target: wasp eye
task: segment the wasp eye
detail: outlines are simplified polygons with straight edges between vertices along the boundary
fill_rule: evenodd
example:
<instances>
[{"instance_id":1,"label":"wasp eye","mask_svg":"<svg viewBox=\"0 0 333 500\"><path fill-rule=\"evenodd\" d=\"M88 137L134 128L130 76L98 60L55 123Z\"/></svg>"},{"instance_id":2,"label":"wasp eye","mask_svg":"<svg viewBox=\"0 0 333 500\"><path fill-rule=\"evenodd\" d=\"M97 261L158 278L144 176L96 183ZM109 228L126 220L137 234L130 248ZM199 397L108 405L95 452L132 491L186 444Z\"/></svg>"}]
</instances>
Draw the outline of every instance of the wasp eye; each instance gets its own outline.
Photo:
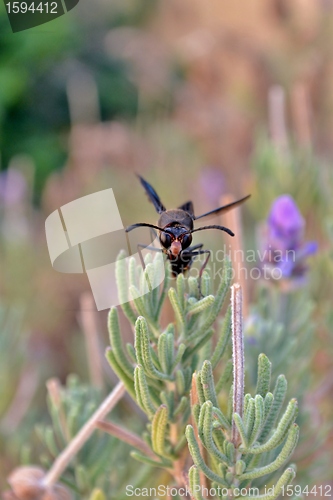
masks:
<instances>
[{"instance_id":1,"label":"wasp eye","mask_svg":"<svg viewBox=\"0 0 333 500\"><path fill-rule=\"evenodd\" d=\"M161 244L166 248L169 248L171 245L172 240L170 235L169 234L165 232L161 232L160 236L160 240Z\"/></svg>"},{"instance_id":2,"label":"wasp eye","mask_svg":"<svg viewBox=\"0 0 333 500\"><path fill-rule=\"evenodd\" d=\"M192 235L190 234L186 234L183 236L182 243L182 249L185 249L189 247L192 241Z\"/></svg>"}]
</instances>

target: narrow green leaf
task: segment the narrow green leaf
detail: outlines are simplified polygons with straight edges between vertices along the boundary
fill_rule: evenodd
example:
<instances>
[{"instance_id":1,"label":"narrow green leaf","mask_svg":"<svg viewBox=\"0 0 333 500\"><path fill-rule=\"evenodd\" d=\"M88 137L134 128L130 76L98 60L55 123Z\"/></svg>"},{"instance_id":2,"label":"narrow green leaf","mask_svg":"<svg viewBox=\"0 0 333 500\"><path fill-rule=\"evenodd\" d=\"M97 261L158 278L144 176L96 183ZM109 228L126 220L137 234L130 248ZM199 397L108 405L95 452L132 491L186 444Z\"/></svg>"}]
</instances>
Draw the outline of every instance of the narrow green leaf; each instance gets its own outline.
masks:
<instances>
[{"instance_id":1,"label":"narrow green leaf","mask_svg":"<svg viewBox=\"0 0 333 500\"><path fill-rule=\"evenodd\" d=\"M202 495L201 493L202 489L200 482L200 475L197 466L193 465L189 470L189 484L191 493L194 500L206 500Z\"/></svg>"},{"instance_id":2,"label":"narrow green leaf","mask_svg":"<svg viewBox=\"0 0 333 500\"><path fill-rule=\"evenodd\" d=\"M141 403L146 414L151 418L154 416L156 409L152 402L144 371L142 366L138 365L135 369L135 373L137 374L137 381L135 378L135 387L137 396Z\"/></svg>"},{"instance_id":3,"label":"narrow green leaf","mask_svg":"<svg viewBox=\"0 0 333 500\"><path fill-rule=\"evenodd\" d=\"M176 373L176 384L177 390L179 395L183 395L185 392L185 380L184 376L183 371L179 369Z\"/></svg>"},{"instance_id":4,"label":"narrow green leaf","mask_svg":"<svg viewBox=\"0 0 333 500\"><path fill-rule=\"evenodd\" d=\"M258 368L257 383L256 394L260 395L264 398L269 390L270 389L271 371L271 363L265 354L260 354L258 358Z\"/></svg>"},{"instance_id":5,"label":"narrow green leaf","mask_svg":"<svg viewBox=\"0 0 333 500\"><path fill-rule=\"evenodd\" d=\"M182 310L186 309L185 308L185 279L183 274L181 272L177 277L176 283L177 289L177 293L178 299L180 303Z\"/></svg>"},{"instance_id":6,"label":"narrow green leaf","mask_svg":"<svg viewBox=\"0 0 333 500\"><path fill-rule=\"evenodd\" d=\"M220 409L216 407L214 407L213 410L214 415L217 420L218 424L224 429L226 430L230 430L231 428L231 424Z\"/></svg>"},{"instance_id":7,"label":"narrow green leaf","mask_svg":"<svg viewBox=\"0 0 333 500\"><path fill-rule=\"evenodd\" d=\"M188 279L189 296L198 299L199 297L198 279L193 276L190 276Z\"/></svg>"},{"instance_id":8,"label":"narrow green leaf","mask_svg":"<svg viewBox=\"0 0 333 500\"><path fill-rule=\"evenodd\" d=\"M246 467L246 463L242 460L237 460L235 468L236 469L236 473L238 476L243 474L244 471Z\"/></svg>"},{"instance_id":9,"label":"narrow green leaf","mask_svg":"<svg viewBox=\"0 0 333 500\"><path fill-rule=\"evenodd\" d=\"M162 332L158 340L158 358L162 369L165 373L169 373L170 367L170 359L168 358L167 339L167 334Z\"/></svg>"},{"instance_id":10,"label":"narrow green leaf","mask_svg":"<svg viewBox=\"0 0 333 500\"><path fill-rule=\"evenodd\" d=\"M257 394L254 399L255 413L254 423L250 438L249 439L249 445L252 445L256 440L262 429L262 428L264 421L264 402L263 397L259 394Z\"/></svg>"},{"instance_id":11,"label":"narrow green leaf","mask_svg":"<svg viewBox=\"0 0 333 500\"><path fill-rule=\"evenodd\" d=\"M173 413L173 416L174 418L178 416L179 415L184 414L184 413L188 406L188 398L185 396L183 396L180 401L178 405L175 409Z\"/></svg>"},{"instance_id":12,"label":"narrow green leaf","mask_svg":"<svg viewBox=\"0 0 333 500\"><path fill-rule=\"evenodd\" d=\"M186 345L182 343L180 344L179 345L178 350L171 367L171 373L175 368L181 361L186 348Z\"/></svg>"},{"instance_id":13,"label":"narrow green leaf","mask_svg":"<svg viewBox=\"0 0 333 500\"><path fill-rule=\"evenodd\" d=\"M152 350L150 343L148 329L146 319L140 316L137 320L135 326L135 347L137 355L138 361L143 366L146 373L148 375L152 378L163 380L173 380L173 377L170 375L157 370L153 362L152 355L153 357Z\"/></svg>"},{"instance_id":14,"label":"narrow green leaf","mask_svg":"<svg viewBox=\"0 0 333 500\"><path fill-rule=\"evenodd\" d=\"M254 426L255 414L255 401L252 397L248 402L247 411L245 415L244 413L244 423L246 431L246 435L250 437Z\"/></svg>"},{"instance_id":15,"label":"narrow green leaf","mask_svg":"<svg viewBox=\"0 0 333 500\"><path fill-rule=\"evenodd\" d=\"M111 307L108 318L108 327L110 340L110 344L112 348L113 352L118 364L126 374L129 378L134 379L134 368L127 358L124 352L120 330L118 318L118 313L116 307Z\"/></svg>"},{"instance_id":16,"label":"narrow green leaf","mask_svg":"<svg viewBox=\"0 0 333 500\"><path fill-rule=\"evenodd\" d=\"M205 397L202 385L201 376L201 371L199 371L196 375L196 385L198 397L200 405L202 405L205 401Z\"/></svg>"},{"instance_id":17,"label":"narrow green leaf","mask_svg":"<svg viewBox=\"0 0 333 500\"><path fill-rule=\"evenodd\" d=\"M182 332L185 328L185 318L181 302L179 298L175 289L174 288L170 288L168 294L170 302L175 314L178 323Z\"/></svg>"},{"instance_id":18,"label":"narrow green leaf","mask_svg":"<svg viewBox=\"0 0 333 500\"><path fill-rule=\"evenodd\" d=\"M281 496L286 489L285 487L292 482L296 474L294 468L288 467L290 468L286 469L274 487L267 488L267 493L265 494L254 496L245 496L241 499L251 500L249 499L258 500L275 500Z\"/></svg>"},{"instance_id":19,"label":"narrow green leaf","mask_svg":"<svg viewBox=\"0 0 333 500\"><path fill-rule=\"evenodd\" d=\"M215 348L214 353L211 359L212 368L214 369L222 357L229 341L231 336L231 307L229 306L227 311L223 322L219 339Z\"/></svg>"},{"instance_id":20,"label":"narrow green leaf","mask_svg":"<svg viewBox=\"0 0 333 500\"><path fill-rule=\"evenodd\" d=\"M136 399L136 395L135 393L133 380L126 375L126 374L117 362L117 361L111 348L106 349L106 357L113 370L121 381L123 382L125 387L127 391L132 397L135 401Z\"/></svg>"},{"instance_id":21,"label":"narrow green leaf","mask_svg":"<svg viewBox=\"0 0 333 500\"><path fill-rule=\"evenodd\" d=\"M213 295L209 295L198 301L192 305L187 309L187 314L190 316L196 314L198 314L204 311L208 308L213 305L215 301L215 297Z\"/></svg>"},{"instance_id":22,"label":"narrow green leaf","mask_svg":"<svg viewBox=\"0 0 333 500\"><path fill-rule=\"evenodd\" d=\"M172 467L172 462L169 460L164 459L163 461L154 460L148 457L137 451L131 451L130 453L131 457L132 457L139 461L152 466L157 467L168 468Z\"/></svg>"},{"instance_id":23,"label":"narrow green leaf","mask_svg":"<svg viewBox=\"0 0 333 500\"><path fill-rule=\"evenodd\" d=\"M127 352L133 363L137 363L136 355L134 346L130 343L126 343L126 348Z\"/></svg>"},{"instance_id":24,"label":"narrow green leaf","mask_svg":"<svg viewBox=\"0 0 333 500\"><path fill-rule=\"evenodd\" d=\"M231 463L234 463L235 461L235 447L233 443L228 441L226 441L226 454Z\"/></svg>"},{"instance_id":25,"label":"narrow green leaf","mask_svg":"<svg viewBox=\"0 0 333 500\"><path fill-rule=\"evenodd\" d=\"M247 449L248 445L248 439L245 427L242 419L238 413L234 413L234 414L233 418L237 428L240 435L243 448Z\"/></svg>"},{"instance_id":26,"label":"narrow green leaf","mask_svg":"<svg viewBox=\"0 0 333 500\"><path fill-rule=\"evenodd\" d=\"M264 418L266 419L269 413L273 403L274 397L272 393L270 392L268 392L265 397L264 404Z\"/></svg>"},{"instance_id":27,"label":"narrow green leaf","mask_svg":"<svg viewBox=\"0 0 333 500\"><path fill-rule=\"evenodd\" d=\"M106 498L103 491L100 489L94 489L89 498L89 500L106 500Z\"/></svg>"},{"instance_id":28,"label":"narrow green leaf","mask_svg":"<svg viewBox=\"0 0 333 500\"><path fill-rule=\"evenodd\" d=\"M115 272L118 294L119 302L121 306L124 313L131 323L134 324L137 317L129 303L130 299L128 292L127 276L126 261L125 257L127 255L125 251L121 251L118 256L116 262L115 268Z\"/></svg>"},{"instance_id":29,"label":"narrow green leaf","mask_svg":"<svg viewBox=\"0 0 333 500\"><path fill-rule=\"evenodd\" d=\"M203 423L204 445L209 453L219 461L224 463L229 466L233 465L228 459L226 455L219 451L214 442L212 430L213 426L213 406L211 401L206 401L203 406L205 406L204 419Z\"/></svg>"},{"instance_id":30,"label":"narrow green leaf","mask_svg":"<svg viewBox=\"0 0 333 500\"><path fill-rule=\"evenodd\" d=\"M168 419L168 410L165 405L161 405L157 410L153 418L152 423L152 433L151 431L152 439L152 443L153 451L157 454L162 456L166 455L165 447L165 443L167 431Z\"/></svg>"},{"instance_id":31,"label":"narrow green leaf","mask_svg":"<svg viewBox=\"0 0 333 500\"><path fill-rule=\"evenodd\" d=\"M58 453L60 452L56 443L56 442L53 429L51 427L47 427L45 430L44 439L46 445L50 453L53 457L57 457Z\"/></svg>"},{"instance_id":32,"label":"narrow green leaf","mask_svg":"<svg viewBox=\"0 0 333 500\"><path fill-rule=\"evenodd\" d=\"M187 347L183 358L184 360L185 361L191 357L204 346L206 346L208 342L214 334L214 330L215 329L212 328L208 329L205 335L192 347Z\"/></svg>"},{"instance_id":33,"label":"narrow green leaf","mask_svg":"<svg viewBox=\"0 0 333 500\"><path fill-rule=\"evenodd\" d=\"M228 487L228 485L224 479L210 469L205 463L200 453L200 450L194 435L194 431L192 426L188 425L186 428L186 437L188 442L189 450L195 465L202 470L205 475L212 481L214 481L218 484Z\"/></svg>"},{"instance_id":34,"label":"narrow green leaf","mask_svg":"<svg viewBox=\"0 0 333 500\"><path fill-rule=\"evenodd\" d=\"M233 370L233 363L231 359L229 359L226 364L225 368L215 386L216 393L219 394L221 390L225 388L226 384L228 383L231 378Z\"/></svg>"},{"instance_id":35,"label":"narrow green leaf","mask_svg":"<svg viewBox=\"0 0 333 500\"><path fill-rule=\"evenodd\" d=\"M192 406L192 412L196 426L198 427L200 411L201 408L199 403L197 403Z\"/></svg>"},{"instance_id":36,"label":"narrow green leaf","mask_svg":"<svg viewBox=\"0 0 333 500\"><path fill-rule=\"evenodd\" d=\"M271 437L266 443L251 448L246 452L253 454L260 454L271 450L277 447L284 439L290 427L294 422L297 416L298 408L297 399L292 399L289 403L287 408L279 423L277 428Z\"/></svg>"},{"instance_id":37,"label":"narrow green leaf","mask_svg":"<svg viewBox=\"0 0 333 500\"><path fill-rule=\"evenodd\" d=\"M204 271L201 278L201 290L204 297L205 297L211 294L212 285L212 281L210 276L208 272L206 271Z\"/></svg>"},{"instance_id":38,"label":"narrow green leaf","mask_svg":"<svg viewBox=\"0 0 333 500\"><path fill-rule=\"evenodd\" d=\"M189 342L196 339L200 339L212 325L216 319L219 313L223 303L225 297L230 285L232 274L232 269L230 259L225 259L224 264L223 277L221 281L220 285L215 296L215 301L211 308L209 309L209 313L207 318L202 326L195 330L193 334L189 335L187 339Z\"/></svg>"},{"instance_id":39,"label":"narrow green leaf","mask_svg":"<svg viewBox=\"0 0 333 500\"><path fill-rule=\"evenodd\" d=\"M299 429L297 424L293 424L288 433L287 439L281 451L275 460L271 463L263 467L255 469L251 471L245 473L239 477L239 480L242 481L246 479L250 479L251 480L271 473L275 471L279 468L289 459L293 452L297 443L299 435Z\"/></svg>"},{"instance_id":40,"label":"narrow green leaf","mask_svg":"<svg viewBox=\"0 0 333 500\"><path fill-rule=\"evenodd\" d=\"M260 442L263 442L269 433L270 433L274 426L280 412L286 395L287 389L287 381L284 375L279 375L279 377L277 378L273 394L273 401L269 412L265 422L263 430L259 438Z\"/></svg>"},{"instance_id":41,"label":"narrow green leaf","mask_svg":"<svg viewBox=\"0 0 333 500\"><path fill-rule=\"evenodd\" d=\"M211 363L206 360L203 364L201 372L201 381L205 399L211 401L214 406L218 407L217 397L216 397L212 367Z\"/></svg>"},{"instance_id":42,"label":"narrow green leaf","mask_svg":"<svg viewBox=\"0 0 333 500\"><path fill-rule=\"evenodd\" d=\"M158 303L155 313L155 318L156 322L158 321L161 313L162 308L166 295L169 285L171 277L170 264L167 262L163 262L163 257L162 253L158 256L156 256L156 259L162 259L162 263L156 262L156 267L164 265L164 273L165 271L164 281L162 287L162 289Z\"/></svg>"},{"instance_id":43,"label":"narrow green leaf","mask_svg":"<svg viewBox=\"0 0 333 500\"><path fill-rule=\"evenodd\" d=\"M227 418L230 422L232 421L233 413L233 385L232 383L230 389L229 393L227 409Z\"/></svg>"}]
</instances>

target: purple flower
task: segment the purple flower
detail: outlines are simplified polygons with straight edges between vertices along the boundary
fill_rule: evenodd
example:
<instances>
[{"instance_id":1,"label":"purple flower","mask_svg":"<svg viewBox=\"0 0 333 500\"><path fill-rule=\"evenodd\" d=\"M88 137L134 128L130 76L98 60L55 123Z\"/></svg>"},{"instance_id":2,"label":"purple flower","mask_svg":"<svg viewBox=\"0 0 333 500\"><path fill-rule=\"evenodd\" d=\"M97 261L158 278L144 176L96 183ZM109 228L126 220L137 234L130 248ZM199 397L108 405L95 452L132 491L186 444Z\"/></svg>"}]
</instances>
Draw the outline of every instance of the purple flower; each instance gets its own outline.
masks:
<instances>
[{"instance_id":1,"label":"purple flower","mask_svg":"<svg viewBox=\"0 0 333 500\"><path fill-rule=\"evenodd\" d=\"M274 248L283 250L296 248L303 236L305 222L297 206L291 196L287 195L282 195L274 201L268 219L268 235L271 243L273 244Z\"/></svg>"},{"instance_id":2,"label":"purple flower","mask_svg":"<svg viewBox=\"0 0 333 500\"><path fill-rule=\"evenodd\" d=\"M291 196L287 195L282 195L273 202L267 222L264 245L266 252L265 251L264 265L272 270L277 270L274 275L286 278L303 278L307 269L305 265L306 258L317 251L317 242L304 242L304 234L305 222L295 202Z\"/></svg>"}]
</instances>

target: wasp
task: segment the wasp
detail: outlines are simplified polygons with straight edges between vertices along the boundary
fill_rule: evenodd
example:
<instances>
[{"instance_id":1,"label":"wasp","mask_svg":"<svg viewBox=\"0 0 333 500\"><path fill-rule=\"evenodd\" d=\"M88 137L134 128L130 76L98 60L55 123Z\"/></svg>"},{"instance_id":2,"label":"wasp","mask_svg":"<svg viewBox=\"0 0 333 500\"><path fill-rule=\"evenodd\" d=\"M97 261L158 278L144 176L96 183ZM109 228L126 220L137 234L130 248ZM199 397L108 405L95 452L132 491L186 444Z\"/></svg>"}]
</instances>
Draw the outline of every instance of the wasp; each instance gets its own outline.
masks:
<instances>
[{"instance_id":1,"label":"wasp","mask_svg":"<svg viewBox=\"0 0 333 500\"><path fill-rule=\"evenodd\" d=\"M175 277L179 274L189 270L195 258L200 255L207 255L200 270L199 280L210 258L211 251L203 248L203 244L201 243L191 246L192 242L192 234L196 232L211 229L215 229L223 231L233 237L234 233L229 228L219 225L208 225L197 228L194 228L194 221L210 216L224 213L238 206L247 200L252 195L248 195L236 201L205 213L199 216L195 216L194 209L192 201L188 201L177 208L168 210L164 206L155 190L148 182L138 175L138 177L149 199L154 206L156 211L160 216L156 225L148 223L136 223L126 228L127 233L138 227L147 227L158 231L158 235L162 251L166 254L167 258L170 262L173 276ZM149 247L139 244L140 247L156 251L156 247Z\"/></svg>"}]
</instances>

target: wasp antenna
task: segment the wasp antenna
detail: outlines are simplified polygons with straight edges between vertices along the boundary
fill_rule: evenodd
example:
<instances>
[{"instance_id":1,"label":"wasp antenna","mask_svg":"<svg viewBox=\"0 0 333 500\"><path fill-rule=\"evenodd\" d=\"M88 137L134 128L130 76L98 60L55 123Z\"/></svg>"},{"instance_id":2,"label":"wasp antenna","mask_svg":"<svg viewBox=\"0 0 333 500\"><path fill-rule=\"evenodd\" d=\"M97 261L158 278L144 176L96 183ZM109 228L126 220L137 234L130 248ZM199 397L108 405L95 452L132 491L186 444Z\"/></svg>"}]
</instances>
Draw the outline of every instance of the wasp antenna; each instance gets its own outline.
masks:
<instances>
[{"instance_id":1,"label":"wasp antenna","mask_svg":"<svg viewBox=\"0 0 333 500\"><path fill-rule=\"evenodd\" d=\"M156 229L163 232L164 231L163 228L161 228L152 224L146 223L137 223L127 227L125 230L126 233L131 231L136 228L141 227L149 227L155 229Z\"/></svg>"},{"instance_id":2,"label":"wasp antenna","mask_svg":"<svg viewBox=\"0 0 333 500\"><path fill-rule=\"evenodd\" d=\"M204 226L190 231L190 233L191 233L208 229L216 229L221 230L227 233L231 236L235 236L233 232L230 229L223 226L217 225L207 225L209 226Z\"/></svg>"}]
</instances>

